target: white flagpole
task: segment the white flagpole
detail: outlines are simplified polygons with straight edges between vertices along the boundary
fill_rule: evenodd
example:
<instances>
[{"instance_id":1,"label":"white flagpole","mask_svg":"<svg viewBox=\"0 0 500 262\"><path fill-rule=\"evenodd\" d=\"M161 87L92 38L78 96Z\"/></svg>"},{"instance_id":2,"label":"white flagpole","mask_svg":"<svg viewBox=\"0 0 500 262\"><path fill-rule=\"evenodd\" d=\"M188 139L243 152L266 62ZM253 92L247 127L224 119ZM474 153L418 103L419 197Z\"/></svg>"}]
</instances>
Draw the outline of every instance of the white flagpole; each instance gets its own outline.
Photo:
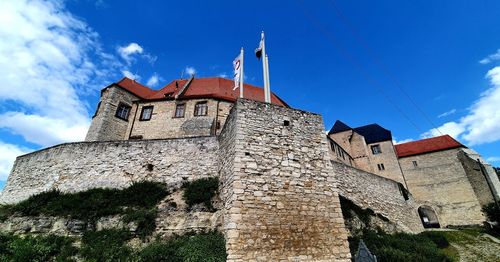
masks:
<instances>
[{"instance_id":1,"label":"white flagpole","mask_svg":"<svg viewBox=\"0 0 500 262\"><path fill-rule=\"evenodd\" d=\"M241 55L240 53L241 58L240 69L240 79L239 83L240 87L240 98L243 98L243 88L244 82L243 84L244 78L243 72L244 60L244 50L242 46L241 51Z\"/></svg>"},{"instance_id":2,"label":"white flagpole","mask_svg":"<svg viewBox=\"0 0 500 262\"><path fill-rule=\"evenodd\" d=\"M267 70L266 61L265 56L266 58L265 45L265 37L264 32L263 30L261 34L262 46L262 53L261 58L262 56L263 73L264 87L265 101L266 103L270 103L270 98L268 93L267 92L267 82L268 84L267 77Z\"/></svg>"},{"instance_id":3,"label":"white flagpole","mask_svg":"<svg viewBox=\"0 0 500 262\"><path fill-rule=\"evenodd\" d=\"M267 85L267 90L266 90L268 98L268 103L271 103L271 97L270 84L269 67L269 62L267 53L265 56L266 66L266 72L267 76L266 77Z\"/></svg>"}]
</instances>

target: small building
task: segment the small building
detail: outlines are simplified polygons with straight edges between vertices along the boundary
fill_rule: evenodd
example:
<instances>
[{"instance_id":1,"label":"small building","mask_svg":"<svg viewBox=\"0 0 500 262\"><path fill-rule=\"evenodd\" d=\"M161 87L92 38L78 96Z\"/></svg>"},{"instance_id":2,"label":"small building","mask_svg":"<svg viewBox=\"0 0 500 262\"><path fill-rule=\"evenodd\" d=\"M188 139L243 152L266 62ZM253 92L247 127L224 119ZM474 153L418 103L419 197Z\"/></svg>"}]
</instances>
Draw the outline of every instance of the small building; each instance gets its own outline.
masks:
<instances>
[{"instance_id":1,"label":"small building","mask_svg":"<svg viewBox=\"0 0 500 262\"><path fill-rule=\"evenodd\" d=\"M421 205L419 212L425 227L442 227L452 225L481 224L485 219L481 207L498 199L500 186L498 179L492 167L488 164L474 151L466 147L448 135L435 137L396 145L397 156L410 192Z\"/></svg>"},{"instance_id":2,"label":"small building","mask_svg":"<svg viewBox=\"0 0 500 262\"><path fill-rule=\"evenodd\" d=\"M383 177L388 178L405 185L404 179L398 161L393 144L391 131L384 128L377 124L372 124L354 128L350 127L341 121L337 120L327 135L333 142L331 150L339 152L345 151L349 157L352 158L353 166L367 172L373 173ZM335 154L333 159L341 162L345 162L341 155ZM341 149L334 147L339 146Z\"/></svg>"},{"instance_id":3,"label":"small building","mask_svg":"<svg viewBox=\"0 0 500 262\"><path fill-rule=\"evenodd\" d=\"M194 76L189 79L182 79L174 80L159 90L154 90L136 81L125 77L121 80L106 87L101 92L101 96L85 141L103 141L137 139L158 139L203 136L215 135L219 134L232 106L239 96L239 90L234 88L234 81L220 77L202 78L195 78ZM244 84L244 98L264 102L264 90L252 85ZM278 105L288 107L286 103L275 95L271 93L271 102Z\"/></svg>"}]
</instances>

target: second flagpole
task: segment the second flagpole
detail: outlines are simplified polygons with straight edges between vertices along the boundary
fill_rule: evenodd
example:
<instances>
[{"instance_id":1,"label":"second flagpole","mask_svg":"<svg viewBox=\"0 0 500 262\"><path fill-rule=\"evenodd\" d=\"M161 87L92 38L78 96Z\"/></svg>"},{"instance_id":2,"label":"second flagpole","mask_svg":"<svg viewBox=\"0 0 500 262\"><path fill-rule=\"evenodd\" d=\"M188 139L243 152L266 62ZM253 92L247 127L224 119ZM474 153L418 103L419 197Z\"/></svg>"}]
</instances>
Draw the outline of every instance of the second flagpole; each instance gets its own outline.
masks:
<instances>
[{"instance_id":1,"label":"second flagpole","mask_svg":"<svg viewBox=\"0 0 500 262\"><path fill-rule=\"evenodd\" d=\"M243 90L244 82L243 84L244 78L244 74L243 76L244 70L243 71L244 63L244 50L242 46L241 51L241 55L240 53L241 58L240 69L240 79L239 83L240 87L240 98L243 98Z\"/></svg>"}]
</instances>

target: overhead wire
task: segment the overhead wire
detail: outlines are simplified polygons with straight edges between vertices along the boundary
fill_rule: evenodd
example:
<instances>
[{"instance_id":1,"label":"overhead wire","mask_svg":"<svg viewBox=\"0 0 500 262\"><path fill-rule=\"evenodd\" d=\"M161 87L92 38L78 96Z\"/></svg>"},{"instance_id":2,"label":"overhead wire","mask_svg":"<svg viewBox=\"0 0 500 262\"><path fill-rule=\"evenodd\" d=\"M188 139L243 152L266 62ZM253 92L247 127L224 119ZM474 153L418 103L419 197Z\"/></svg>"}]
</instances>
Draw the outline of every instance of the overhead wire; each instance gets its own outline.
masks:
<instances>
[{"instance_id":1,"label":"overhead wire","mask_svg":"<svg viewBox=\"0 0 500 262\"><path fill-rule=\"evenodd\" d=\"M355 37L361 45L371 56L372 61L383 71L394 84L405 96L417 110L426 120L430 125L442 135L443 135L437 126L430 118L425 112L406 91L388 67L381 61L373 50L358 32L356 28L350 21L342 12L338 6L335 0L330 0L330 2L334 8L335 12L341 21L342 21Z\"/></svg>"},{"instance_id":2,"label":"overhead wire","mask_svg":"<svg viewBox=\"0 0 500 262\"><path fill-rule=\"evenodd\" d=\"M308 11L307 7L304 6L302 0L297 0L303 8L302 9L306 17L310 20L313 25L317 27L320 31L331 43L347 61L348 61L361 73L365 80L371 83L382 95L387 101L390 104L406 119L412 126L416 128L418 132L423 133L424 131L396 104L384 90L380 88L376 80L369 76L369 74L365 72L362 66L356 61L352 55L341 47L333 34L319 21L315 17L315 16Z\"/></svg>"}]
</instances>

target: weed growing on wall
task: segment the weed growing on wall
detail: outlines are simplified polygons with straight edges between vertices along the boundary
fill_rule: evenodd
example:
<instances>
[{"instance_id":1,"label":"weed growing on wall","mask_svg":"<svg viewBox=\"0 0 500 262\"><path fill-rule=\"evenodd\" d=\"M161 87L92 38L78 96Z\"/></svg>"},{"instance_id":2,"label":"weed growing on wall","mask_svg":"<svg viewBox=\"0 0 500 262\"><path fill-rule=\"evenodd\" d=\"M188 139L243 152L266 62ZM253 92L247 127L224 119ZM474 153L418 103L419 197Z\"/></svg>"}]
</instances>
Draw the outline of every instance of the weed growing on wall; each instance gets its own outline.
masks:
<instances>
[{"instance_id":1,"label":"weed growing on wall","mask_svg":"<svg viewBox=\"0 0 500 262\"><path fill-rule=\"evenodd\" d=\"M77 248L73 246L74 239L66 237L50 235L46 236L16 236L8 234L0 235L0 261L15 261L19 262L38 261L72 261L71 257L77 254Z\"/></svg>"},{"instance_id":2,"label":"weed growing on wall","mask_svg":"<svg viewBox=\"0 0 500 262\"><path fill-rule=\"evenodd\" d=\"M219 182L218 178L214 177L204 178L188 182L183 184L184 193L183 197L185 201L189 208L193 208L192 207L197 204L204 204L207 209L212 212L216 210L215 209L212 204L212 199L216 194L218 190L218 186Z\"/></svg>"}]
</instances>

